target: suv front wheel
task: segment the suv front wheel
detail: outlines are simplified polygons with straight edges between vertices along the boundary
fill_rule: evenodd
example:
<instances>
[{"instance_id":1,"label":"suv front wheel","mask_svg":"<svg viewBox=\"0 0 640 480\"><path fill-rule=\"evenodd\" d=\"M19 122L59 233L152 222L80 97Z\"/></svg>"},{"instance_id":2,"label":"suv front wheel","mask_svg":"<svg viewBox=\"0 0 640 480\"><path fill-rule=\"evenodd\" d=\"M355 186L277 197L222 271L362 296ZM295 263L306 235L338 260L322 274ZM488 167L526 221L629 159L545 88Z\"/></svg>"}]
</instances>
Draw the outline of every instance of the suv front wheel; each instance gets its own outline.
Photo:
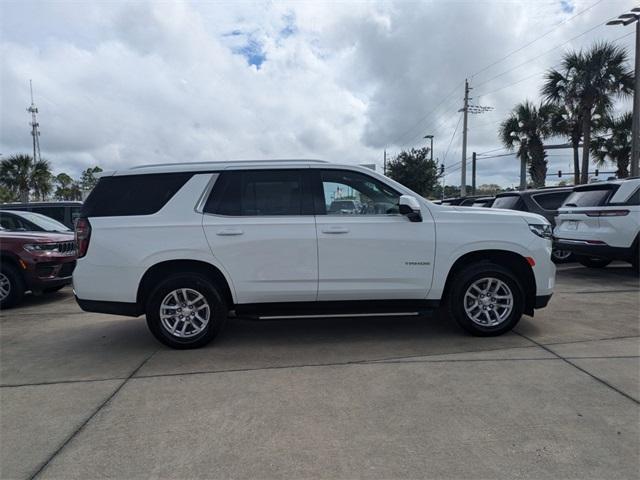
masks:
<instances>
[{"instance_id":1,"label":"suv front wheel","mask_svg":"<svg viewBox=\"0 0 640 480\"><path fill-rule=\"evenodd\" d=\"M214 284L203 275L196 273L186 273L171 276L158 285L149 297L146 307L146 315L148 327L156 338L165 345L178 349L189 349L202 347L210 342L220 332L226 321L228 310L223 298Z\"/></svg>"},{"instance_id":2,"label":"suv front wheel","mask_svg":"<svg viewBox=\"0 0 640 480\"><path fill-rule=\"evenodd\" d=\"M489 262L482 262L465 268L456 274L452 281L452 285L448 297L448 308L451 315L463 329L475 336L495 336L500 335L514 328L523 314L525 297L522 285L512 272L499 265Z\"/></svg>"}]
</instances>

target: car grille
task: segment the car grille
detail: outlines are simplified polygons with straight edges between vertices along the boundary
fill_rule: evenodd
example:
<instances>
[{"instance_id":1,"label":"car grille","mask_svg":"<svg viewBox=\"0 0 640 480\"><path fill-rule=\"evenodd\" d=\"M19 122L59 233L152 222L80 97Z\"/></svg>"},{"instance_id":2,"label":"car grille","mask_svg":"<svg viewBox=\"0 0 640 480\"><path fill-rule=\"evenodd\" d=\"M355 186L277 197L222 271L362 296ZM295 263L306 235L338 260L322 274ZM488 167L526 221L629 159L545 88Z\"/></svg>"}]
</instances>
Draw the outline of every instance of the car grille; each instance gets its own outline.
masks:
<instances>
[{"instance_id":1,"label":"car grille","mask_svg":"<svg viewBox=\"0 0 640 480\"><path fill-rule=\"evenodd\" d=\"M67 254L71 255L76 253L76 249L75 242L73 241L69 241L67 242L62 242L58 243L58 250L60 253Z\"/></svg>"}]
</instances>

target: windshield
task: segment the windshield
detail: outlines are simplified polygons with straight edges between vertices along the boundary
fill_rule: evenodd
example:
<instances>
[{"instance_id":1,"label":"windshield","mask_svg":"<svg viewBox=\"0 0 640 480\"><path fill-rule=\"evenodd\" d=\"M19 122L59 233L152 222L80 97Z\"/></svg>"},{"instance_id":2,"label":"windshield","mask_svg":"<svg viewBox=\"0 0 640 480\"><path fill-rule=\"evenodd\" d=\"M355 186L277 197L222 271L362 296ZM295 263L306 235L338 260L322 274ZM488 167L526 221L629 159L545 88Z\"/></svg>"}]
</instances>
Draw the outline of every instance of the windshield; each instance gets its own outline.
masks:
<instances>
[{"instance_id":1,"label":"windshield","mask_svg":"<svg viewBox=\"0 0 640 480\"><path fill-rule=\"evenodd\" d=\"M515 209L516 206L519 200L519 196L515 195L508 195L510 196L497 197L494 201L492 207L493 208L511 209Z\"/></svg>"},{"instance_id":2,"label":"windshield","mask_svg":"<svg viewBox=\"0 0 640 480\"><path fill-rule=\"evenodd\" d=\"M71 231L68 227L61 223L51 218L41 214L30 212L18 213L19 216L41 228L42 230L52 232L67 232Z\"/></svg>"},{"instance_id":3,"label":"windshield","mask_svg":"<svg viewBox=\"0 0 640 480\"><path fill-rule=\"evenodd\" d=\"M573 191L567 198L563 204L563 206L570 207L587 207L603 205L606 201L611 190L609 189L596 189L592 190Z\"/></svg>"}]
</instances>

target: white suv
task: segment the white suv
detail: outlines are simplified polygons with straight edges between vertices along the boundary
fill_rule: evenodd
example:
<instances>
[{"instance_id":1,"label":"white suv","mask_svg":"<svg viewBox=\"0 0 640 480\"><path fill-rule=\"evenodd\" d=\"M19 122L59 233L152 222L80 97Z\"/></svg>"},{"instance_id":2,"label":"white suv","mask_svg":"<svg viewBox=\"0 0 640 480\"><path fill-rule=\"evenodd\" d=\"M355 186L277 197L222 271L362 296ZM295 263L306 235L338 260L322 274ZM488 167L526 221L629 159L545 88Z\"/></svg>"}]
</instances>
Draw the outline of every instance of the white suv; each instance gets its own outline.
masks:
<instances>
[{"instance_id":1,"label":"white suv","mask_svg":"<svg viewBox=\"0 0 640 480\"><path fill-rule=\"evenodd\" d=\"M499 335L513 328L522 316L547 305L555 285L555 268L551 260L551 229L547 220L537 215L519 212L434 205L403 186L368 169L316 161L277 161L182 164L137 167L103 176L86 201L76 228L79 257L73 280L77 302L86 311L138 316L145 313L149 328L159 341L177 349L204 346L220 331L229 313L240 316L327 315L378 312L418 312L443 305L464 329L478 336ZM331 204L345 197L362 205L356 213L330 209Z\"/></svg>"},{"instance_id":2,"label":"white suv","mask_svg":"<svg viewBox=\"0 0 640 480\"><path fill-rule=\"evenodd\" d=\"M604 267L613 260L629 261L638 270L639 262L640 211L640 177L629 179L597 183L576 187L572 193L568 196L559 210L554 233L557 248L574 252L579 262L589 267Z\"/></svg>"}]
</instances>

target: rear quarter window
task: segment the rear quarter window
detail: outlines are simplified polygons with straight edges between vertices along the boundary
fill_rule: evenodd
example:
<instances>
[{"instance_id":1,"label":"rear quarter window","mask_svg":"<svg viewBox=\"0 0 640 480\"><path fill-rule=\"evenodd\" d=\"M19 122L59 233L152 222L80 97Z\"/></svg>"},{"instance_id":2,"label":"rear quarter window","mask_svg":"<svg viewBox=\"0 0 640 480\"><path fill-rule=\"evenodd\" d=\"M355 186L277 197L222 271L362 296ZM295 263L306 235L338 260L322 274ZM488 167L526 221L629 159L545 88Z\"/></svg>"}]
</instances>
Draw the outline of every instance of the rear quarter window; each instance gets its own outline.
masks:
<instances>
[{"instance_id":1,"label":"rear quarter window","mask_svg":"<svg viewBox=\"0 0 640 480\"><path fill-rule=\"evenodd\" d=\"M593 189L583 190L578 190L573 192L567 197L562 206L567 207L592 207L605 205L607 201L610 197L613 191L611 188L594 188Z\"/></svg>"},{"instance_id":2,"label":"rear quarter window","mask_svg":"<svg viewBox=\"0 0 640 480\"><path fill-rule=\"evenodd\" d=\"M572 192L568 191L563 192L554 192L544 193L533 195L534 200L542 209L549 210L557 210L563 203L566 199Z\"/></svg>"},{"instance_id":3,"label":"rear quarter window","mask_svg":"<svg viewBox=\"0 0 640 480\"><path fill-rule=\"evenodd\" d=\"M191 177L194 173L171 173L167 174L132 175L124 176L113 176L101 178L84 203L81 214L84 217L148 215L158 212Z\"/></svg>"},{"instance_id":4,"label":"rear quarter window","mask_svg":"<svg viewBox=\"0 0 640 480\"><path fill-rule=\"evenodd\" d=\"M497 196L492 205L492 208L496 208L517 210L521 208L522 203L519 195L508 195L506 196L498 197Z\"/></svg>"}]
</instances>

